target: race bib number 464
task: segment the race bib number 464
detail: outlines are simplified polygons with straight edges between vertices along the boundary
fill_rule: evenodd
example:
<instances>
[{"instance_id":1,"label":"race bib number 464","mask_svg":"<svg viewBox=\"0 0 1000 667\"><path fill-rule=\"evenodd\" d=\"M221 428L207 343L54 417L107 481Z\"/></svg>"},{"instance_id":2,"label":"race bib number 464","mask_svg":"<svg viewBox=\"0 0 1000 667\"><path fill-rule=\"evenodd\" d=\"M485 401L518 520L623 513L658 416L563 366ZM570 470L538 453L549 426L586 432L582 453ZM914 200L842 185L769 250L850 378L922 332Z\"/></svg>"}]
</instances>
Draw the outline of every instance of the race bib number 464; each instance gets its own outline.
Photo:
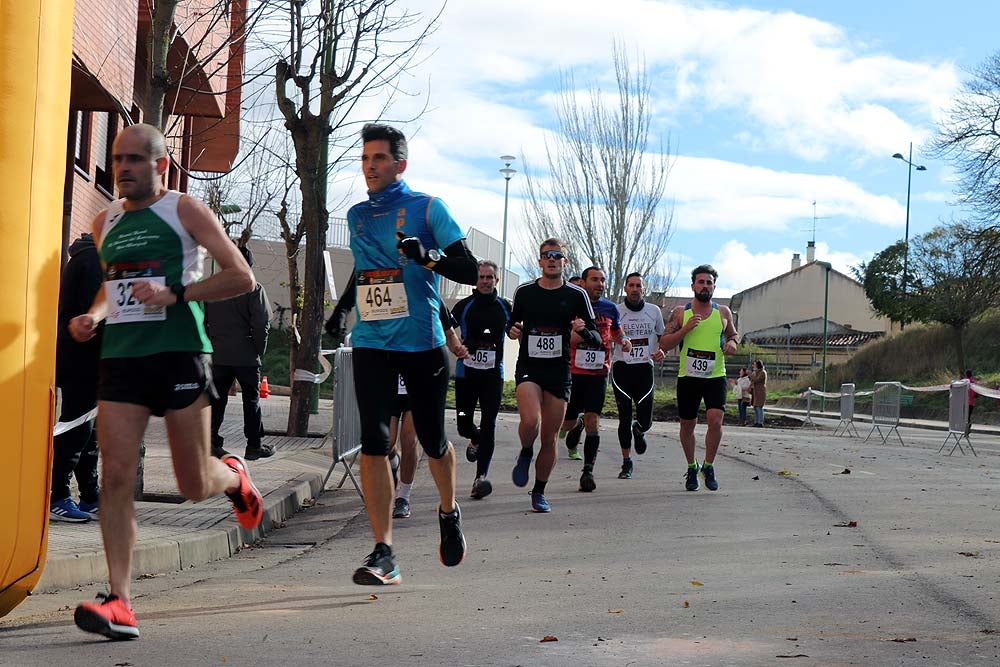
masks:
<instances>
[{"instance_id":1,"label":"race bib number 464","mask_svg":"<svg viewBox=\"0 0 1000 667\"><path fill-rule=\"evenodd\" d=\"M360 319L364 321L374 321L404 318L409 316L407 297L401 269L378 269L359 272L357 279L357 303Z\"/></svg>"}]
</instances>

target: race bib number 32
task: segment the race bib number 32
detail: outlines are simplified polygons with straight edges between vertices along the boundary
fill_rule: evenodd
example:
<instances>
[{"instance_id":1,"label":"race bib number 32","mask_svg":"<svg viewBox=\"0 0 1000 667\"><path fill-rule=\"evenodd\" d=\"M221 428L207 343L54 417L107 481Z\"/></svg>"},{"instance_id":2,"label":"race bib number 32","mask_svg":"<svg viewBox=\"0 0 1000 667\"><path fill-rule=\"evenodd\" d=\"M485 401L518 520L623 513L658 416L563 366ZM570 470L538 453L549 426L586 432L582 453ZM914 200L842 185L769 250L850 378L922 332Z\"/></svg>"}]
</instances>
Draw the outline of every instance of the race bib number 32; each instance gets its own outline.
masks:
<instances>
[{"instance_id":1,"label":"race bib number 32","mask_svg":"<svg viewBox=\"0 0 1000 667\"><path fill-rule=\"evenodd\" d=\"M357 303L360 319L364 321L374 321L404 318L409 316L407 297L401 269L378 269L359 272L357 279Z\"/></svg>"},{"instance_id":2,"label":"race bib number 32","mask_svg":"<svg viewBox=\"0 0 1000 667\"><path fill-rule=\"evenodd\" d=\"M108 325L127 323L161 321L166 319L166 306L147 306L136 299L133 294L134 283L141 281L160 284L165 286L165 278L161 276L143 276L143 277L109 280L105 282L105 289L110 308L107 320Z\"/></svg>"}]
</instances>

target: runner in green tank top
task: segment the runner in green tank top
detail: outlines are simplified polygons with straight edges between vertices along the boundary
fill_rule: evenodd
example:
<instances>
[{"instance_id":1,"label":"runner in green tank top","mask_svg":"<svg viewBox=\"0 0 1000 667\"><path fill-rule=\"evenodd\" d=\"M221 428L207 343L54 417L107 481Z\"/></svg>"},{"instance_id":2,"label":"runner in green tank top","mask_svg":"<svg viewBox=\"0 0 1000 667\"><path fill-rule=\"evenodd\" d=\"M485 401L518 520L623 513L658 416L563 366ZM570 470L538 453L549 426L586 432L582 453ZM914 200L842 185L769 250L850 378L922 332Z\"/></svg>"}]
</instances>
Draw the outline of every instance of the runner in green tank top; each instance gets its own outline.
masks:
<instances>
[{"instance_id":1,"label":"runner in green tank top","mask_svg":"<svg viewBox=\"0 0 1000 667\"><path fill-rule=\"evenodd\" d=\"M262 520L262 499L240 457L229 455L220 460L210 456L209 429L210 346L203 327L200 301L221 300L253 290L255 277L206 204L185 195L167 190L162 183L169 163L165 139L159 130L149 125L132 125L117 135L112 148L112 169L121 198L93 219L93 231L105 271L105 282L88 312L70 320L69 331L79 343L93 338L97 324L105 319L98 393L98 437L103 465L100 498L100 522L108 564L110 594L101 602L81 603L73 616L79 628L117 640L139 637L130 597L136 524L132 497L140 446L150 415L164 416L179 489L187 499L197 501L224 492L230 497L241 525L251 530ZM202 262L206 249L221 270L202 281Z\"/></svg>"},{"instance_id":2,"label":"runner in green tank top","mask_svg":"<svg viewBox=\"0 0 1000 667\"><path fill-rule=\"evenodd\" d=\"M738 336L730 309L712 302L717 274L711 265L702 265L692 270L692 288L695 299L686 305L673 308L666 327L666 333L660 337L660 350L667 351L681 344L677 388L677 401L680 424L680 440L688 465L686 472L686 489L693 492L699 488L698 472L702 473L707 488L712 491L719 489L713 463L721 441L725 401L728 391L725 367L725 356L735 353L738 345ZM698 410L704 399L708 428L705 439L705 455L700 469L695 458L695 428Z\"/></svg>"}]
</instances>

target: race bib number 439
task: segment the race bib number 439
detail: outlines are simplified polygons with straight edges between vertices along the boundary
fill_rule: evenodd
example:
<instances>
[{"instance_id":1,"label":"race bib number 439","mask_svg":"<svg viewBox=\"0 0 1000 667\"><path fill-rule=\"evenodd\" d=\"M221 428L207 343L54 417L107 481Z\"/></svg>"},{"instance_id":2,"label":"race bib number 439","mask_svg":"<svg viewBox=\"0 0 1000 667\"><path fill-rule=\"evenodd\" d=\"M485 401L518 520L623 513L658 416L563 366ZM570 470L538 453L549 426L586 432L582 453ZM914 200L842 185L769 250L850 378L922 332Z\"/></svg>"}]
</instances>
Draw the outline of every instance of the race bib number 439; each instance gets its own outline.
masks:
<instances>
[{"instance_id":1,"label":"race bib number 439","mask_svg":"<svg viewBox=\"0 0 1000 667\"><path fill-rule=\"evenodd\" d=\"M357 303L360 319L364 321L374 321L404 318L409 316L407 297L401 269L378 269L358 272L357 281Z\"/></svg>"},{"instance_id":2,"label":"race bib number 439","mask_svg":"<svg viewBox=\"0 0 1000 667\"><path fill-rule=\"evenodd\" d=\"M714 373L716 364L714 352L688 349L685 363L686 375L696 377L710 377Z\"/></svg>"}]
</instances>

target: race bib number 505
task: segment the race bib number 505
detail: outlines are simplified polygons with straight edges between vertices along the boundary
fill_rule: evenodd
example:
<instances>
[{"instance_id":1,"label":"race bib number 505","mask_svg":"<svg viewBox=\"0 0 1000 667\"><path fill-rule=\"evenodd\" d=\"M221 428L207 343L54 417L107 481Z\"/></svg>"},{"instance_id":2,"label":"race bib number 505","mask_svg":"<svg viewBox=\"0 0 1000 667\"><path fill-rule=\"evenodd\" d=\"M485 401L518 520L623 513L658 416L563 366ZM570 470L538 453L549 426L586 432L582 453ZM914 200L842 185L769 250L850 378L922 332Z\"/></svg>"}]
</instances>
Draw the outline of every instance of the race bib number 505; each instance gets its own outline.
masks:
<instances>
[{"instance_id":1,"label":"race bib number 505","mask_svg":"<svg viewBox=\"0 0 1000 667\"><path fill-rule=\"evenodd\" d=\"M357 303L360 319L364 321L374 321L404 318L409 316L407 297L401 269L380 269L359 272L357 279Z\"/></svg>"}]
</instances>

